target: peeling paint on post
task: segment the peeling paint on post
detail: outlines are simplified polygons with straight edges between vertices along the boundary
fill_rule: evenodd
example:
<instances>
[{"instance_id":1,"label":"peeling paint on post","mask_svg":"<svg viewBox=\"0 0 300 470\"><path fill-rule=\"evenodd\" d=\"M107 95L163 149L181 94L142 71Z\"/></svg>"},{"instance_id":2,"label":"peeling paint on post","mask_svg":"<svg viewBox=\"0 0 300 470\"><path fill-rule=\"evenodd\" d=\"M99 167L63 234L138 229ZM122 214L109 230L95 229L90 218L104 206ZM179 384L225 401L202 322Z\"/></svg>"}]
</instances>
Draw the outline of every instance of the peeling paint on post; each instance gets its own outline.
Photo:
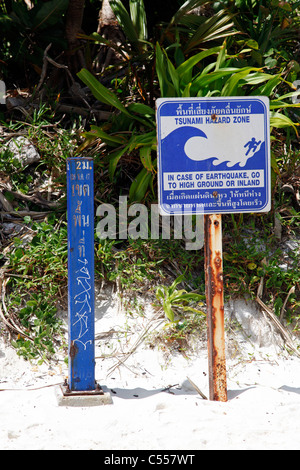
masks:
<instances>
[{"instance_id":1,"label":"peeling paint on post","mask_svg":"<svg viewBox=\"0 0 300 470\"><path fill-rule=\"evenodd\" d=\"M93 160L89 158L67 158L67 202L68 224L68 291L69 313L69 367L68 388L71 392L88 391L94 391L96 387L95 378L94 303L94 209L93 200L94 196L93 179Z\"/></svg>"},{"instance_id":2,"label":"peeling paint on post","mask_svg":"<svg viewBox=\"0 0 300 470\"><path fill-rule=\"evenodd\" d=\"M205 259L206 292L207 314L208 355L209 375L209 384L210 400L227 402L227 397L226 361L225 354L225 339L224 316L223 268L222 253L222 226L221 215L215 214L204 216Z\"/></svg>"}]
</instances>

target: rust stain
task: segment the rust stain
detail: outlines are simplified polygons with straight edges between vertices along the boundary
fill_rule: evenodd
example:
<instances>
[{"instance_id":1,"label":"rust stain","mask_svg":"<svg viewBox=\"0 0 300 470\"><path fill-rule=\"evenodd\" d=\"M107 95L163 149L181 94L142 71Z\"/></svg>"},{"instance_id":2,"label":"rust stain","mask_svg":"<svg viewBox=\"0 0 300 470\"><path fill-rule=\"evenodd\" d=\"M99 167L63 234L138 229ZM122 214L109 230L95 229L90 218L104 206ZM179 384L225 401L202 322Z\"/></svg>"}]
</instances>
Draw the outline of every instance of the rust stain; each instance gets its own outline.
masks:
<instances>
[{"instance_id":1,"label":"rust stain","mask_svg":"<svg viewBox=\"0 0 300 470\"><path fill-rule=\"evenodd\" d=\"M76 345L74 341L71 341L70 349L69 354L72 360L73 360L76 355L78 351L78 347Z\"/></svg>"},{"instance_id":2,"label":"rust stain","mask_svg":"<svg viewBox=\"0 0 300 470\"><path fill-rule=\"evenodd\" d=\"M72 364L72 379L74 379L74 372L75 368L73 366L75 358L78 352L78 348L74 340L72 340L70 345L69 354L70 360Z\"/></svg>"},{"instance_id":3,"label":"rust stain","mask_svg":"<svg viewBox=\"0 0 300 470\"><path fill-rule=\"evenodd\" d=\"M221 215L211 214L213 215L205 215L204 219L205 243L205 265L206 287L207 319L209 370L210 400L227 401L226 369L225 350L224 311L223 273L222 250L222 232Z\"/></svg>"}]
</instances>

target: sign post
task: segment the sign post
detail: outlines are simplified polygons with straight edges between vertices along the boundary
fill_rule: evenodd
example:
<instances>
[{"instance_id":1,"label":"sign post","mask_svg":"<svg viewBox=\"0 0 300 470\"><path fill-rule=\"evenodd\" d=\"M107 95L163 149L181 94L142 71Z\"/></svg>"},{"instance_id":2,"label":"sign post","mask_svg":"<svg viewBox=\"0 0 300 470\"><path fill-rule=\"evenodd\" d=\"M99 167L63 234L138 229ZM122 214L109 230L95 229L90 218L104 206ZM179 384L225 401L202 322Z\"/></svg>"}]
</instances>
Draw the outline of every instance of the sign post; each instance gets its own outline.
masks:
<instances>
[{"instance_id":1,"label":"sign post","mask_svg":"<svg viewBox=\"0 0 300 470\"><path fill-rule=\"evenodd\" d=\"M210 400L227 401L225 348L222 243L222 230L221 215L229 213L243 213L266 212L270 210L271 203L270 190L270 145L269 100L265 97L218 97L216 98L161 98L157 100L158 170L158 196L161 215L192 214L204 214L205 265L208 342Z\"/></svg>"},{"instance_id":2,"label":"sign post","mask_svg":"<svg viewBox=\"0 0 300 470\"><path fill-rule=\"evenodd\" d=\"M99 391L99 387L95 384L95 357L94 324L94 209L93 202L94 198L93 181L93 160L89 158L67 158L67 203L68 225L68 271L69 339L69 382L65 388L64 393L83 393Z\"/></svg>"},{"instance_id":3,"label":"sign post","mask_svg":"<svg viewBox=\"0 0 300 470\"><path fill-rule=\"evenodd\" d=\"M224 314L223 272L222 251L222 224L221 215L214 214L204 216L204 229L205 243L204 247L205 253L205 268L206 290L207 318L208 363L209 377L209 388L210 400L221 401L227 401L227 389L226 368L225 345Z\"/></svg>"}]
</instances>

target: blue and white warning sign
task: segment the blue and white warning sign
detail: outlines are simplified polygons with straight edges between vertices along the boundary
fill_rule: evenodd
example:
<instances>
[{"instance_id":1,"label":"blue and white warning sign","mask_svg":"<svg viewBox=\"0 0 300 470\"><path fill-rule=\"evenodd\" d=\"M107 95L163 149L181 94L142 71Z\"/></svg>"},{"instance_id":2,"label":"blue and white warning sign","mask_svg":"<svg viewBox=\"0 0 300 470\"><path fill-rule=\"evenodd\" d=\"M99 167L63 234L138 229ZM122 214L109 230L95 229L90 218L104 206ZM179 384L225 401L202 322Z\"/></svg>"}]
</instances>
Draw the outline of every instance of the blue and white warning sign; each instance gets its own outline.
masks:
<instances>
[{"instance_id":1,"label":"blue and white warning sign","mask_svg":"<svg viewBox=\"0 0 300 470\"><path fill-rule=\"evenodd\" d=\"M267 97L248 97L186 98L158 98L157 103L158 165L159 179L159 206L162 215L181 214L198 214L260 212L270 211L270 146L269 101Z\"/></svg>"}]
</instances>

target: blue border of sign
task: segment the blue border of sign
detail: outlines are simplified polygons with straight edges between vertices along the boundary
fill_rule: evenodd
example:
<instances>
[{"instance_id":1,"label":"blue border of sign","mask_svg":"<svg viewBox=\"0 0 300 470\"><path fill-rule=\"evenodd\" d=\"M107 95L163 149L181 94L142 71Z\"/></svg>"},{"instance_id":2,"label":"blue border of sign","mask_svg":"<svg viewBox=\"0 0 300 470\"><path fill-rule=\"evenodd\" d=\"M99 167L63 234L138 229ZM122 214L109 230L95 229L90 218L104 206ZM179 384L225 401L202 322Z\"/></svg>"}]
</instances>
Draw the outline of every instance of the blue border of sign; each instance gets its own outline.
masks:
<instances>
[{"instance_id":1,"label":"blue border of sign","mask_svg":"<svg viewBox=\"0 0 300 470\"><path fill-rule=\"evenodd\" d=\"M244 96L245 97L189 98L158 98L156 107L158 155L158 194L159 206L161 215L191 214L214 214L268 212L271 207L271 183L269 103L268 97ZM207 158L205 162L196 162L189 159L184 151L184 146L190 137L196 134L205 136L205 125L198 124L212 117L212 110L216 110L213 114L220 123L233 116L238 116L232 119L240 119L244 111L244 116L253 119L263 119L263 138L258 142L263 142L256 153L252 152L254 156L241 166L238 162L229 170L225 163L221 163L216 166L212 162L213 158ZM164 178L173 173L195 175L199 169L203 172L231 171L238 175L253 171L261 172L260 189L253 187L247 188L241 193L241 189L234 192L223 188L213 192L213 188L194 191L164 190ZM164 127L168 118L186 123L169 133ZM171 204L166 200L172 198L182 199L179 203ZM217 123L213 125L217 135L218 127ZM252 131L250 124L246 130ZM213 194L219 193L216 200ZM182 114L177 114L180 107ZM230 193L236 196L230 197ZM167 142L166 135L170 142ZM208 165L204 169L203 165Z\"/></svg>"}]
</instances>

